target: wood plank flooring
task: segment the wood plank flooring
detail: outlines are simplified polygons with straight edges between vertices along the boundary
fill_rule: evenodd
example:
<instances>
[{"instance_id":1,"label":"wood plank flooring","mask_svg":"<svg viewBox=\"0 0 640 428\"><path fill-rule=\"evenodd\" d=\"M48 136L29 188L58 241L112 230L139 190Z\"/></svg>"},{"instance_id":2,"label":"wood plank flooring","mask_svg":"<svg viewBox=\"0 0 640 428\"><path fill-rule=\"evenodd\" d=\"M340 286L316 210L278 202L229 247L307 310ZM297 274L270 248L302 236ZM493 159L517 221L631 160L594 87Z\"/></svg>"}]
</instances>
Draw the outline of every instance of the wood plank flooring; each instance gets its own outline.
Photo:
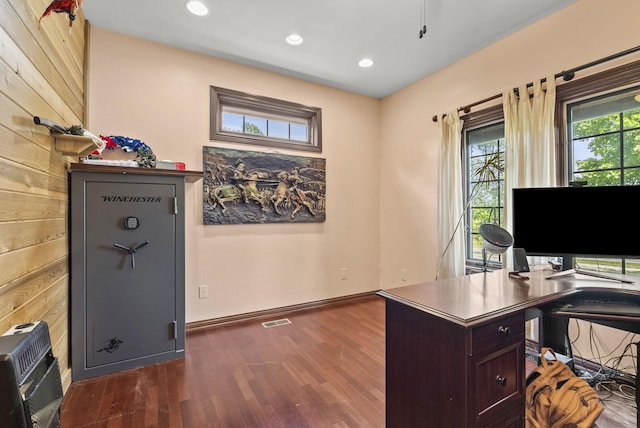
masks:
<instances>
[{"instance_id":1,"label":"wood plank flooring","mask_svg":"<svg viewBox=\"0 0 640 428\"><path fill-rule=\"evenodd\" d=\"M266 329L257 321L189 332L187 336L185 358L127 371L72 383L62 403L62 428L154 428L263 427L267 428L340 427L385 427L385 373L384 300L376 295L353 301L295 313L286 317L292 323ZM605 410L598 421L598 428L635 427L635 404L633 399L618 400L612 393L602 392Z\"/></svg>"},{"instance_id":2,"label":"wood plank flooring","mask_svg":"<svg viewBox=\"0 0 640 428\"><path fill-rule=\"evenodd\" d=\"M292 314L288 318L292 323L266 329L257 321L193 332L187 335L185 358L72 383L64 398L61 412L62 428L107 427L111 428L168 427L200 428L209 427L384 427L385 355L384 326L384 300L376 295L355 301Z\"/></svg>"}]
</instances>

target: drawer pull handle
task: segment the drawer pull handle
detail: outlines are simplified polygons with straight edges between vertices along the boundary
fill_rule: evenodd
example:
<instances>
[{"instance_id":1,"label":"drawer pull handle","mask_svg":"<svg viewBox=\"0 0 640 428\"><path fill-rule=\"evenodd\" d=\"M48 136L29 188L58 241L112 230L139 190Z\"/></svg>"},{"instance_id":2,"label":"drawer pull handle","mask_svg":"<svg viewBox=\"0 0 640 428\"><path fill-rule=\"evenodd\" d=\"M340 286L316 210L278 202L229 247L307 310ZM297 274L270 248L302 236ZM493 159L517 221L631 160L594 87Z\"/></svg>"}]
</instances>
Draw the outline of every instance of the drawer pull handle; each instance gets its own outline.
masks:
<instances>
[{"instance_id":1,"label":"drawer pull handle","mask_svg":"<svg viewBox=\"0 0 640 428\"><path fill-rule=\"evenodd\" d=\"M500 333L505 336L508 336L510 333L510 328L508 327L500 326L498 329L499 333Z\"/></svg>"},{"instance_id":2,"label":"drawer pull handle","mask_svg":"<svg viewBox=\"0 0 640 428\"><path fill-rule=\"evenodd\" d=\"M495 381L496 379L496 383L501 384L503 386L505 386L507 381L506 377L500 376L501 375L497 375Z\"/></svg>"}]
</instances>

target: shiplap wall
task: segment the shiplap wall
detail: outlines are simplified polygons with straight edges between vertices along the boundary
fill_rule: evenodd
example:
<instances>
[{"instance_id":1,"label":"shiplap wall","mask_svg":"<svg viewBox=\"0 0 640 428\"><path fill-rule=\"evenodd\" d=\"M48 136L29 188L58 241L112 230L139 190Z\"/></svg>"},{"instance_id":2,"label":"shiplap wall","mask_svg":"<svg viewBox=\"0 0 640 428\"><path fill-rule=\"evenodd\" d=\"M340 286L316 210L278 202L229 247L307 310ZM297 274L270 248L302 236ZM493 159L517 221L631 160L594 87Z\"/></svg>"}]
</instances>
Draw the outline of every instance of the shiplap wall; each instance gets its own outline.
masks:
<instances>
[{"instance_id":1,"label":"shiplap wall","mask_svg":"<svg viewBox=\"0 0 640 428\"><path fill-rule=\"evenodd\" d=\"M68 164L75 160L55 152L53 139L46 127L34 125L33 116L40 116L67 126L82 124L84 119L84 85L85 21L80 9L70 31L68 15L53 13L42 20L39 29L38 20L49 4L50 0L0 0L0 323L0 335L14 324L44 319L49 325L54 354L58 357L65 391L71 382L69 359L69 318Z\"/></svg>"}]
</instances>

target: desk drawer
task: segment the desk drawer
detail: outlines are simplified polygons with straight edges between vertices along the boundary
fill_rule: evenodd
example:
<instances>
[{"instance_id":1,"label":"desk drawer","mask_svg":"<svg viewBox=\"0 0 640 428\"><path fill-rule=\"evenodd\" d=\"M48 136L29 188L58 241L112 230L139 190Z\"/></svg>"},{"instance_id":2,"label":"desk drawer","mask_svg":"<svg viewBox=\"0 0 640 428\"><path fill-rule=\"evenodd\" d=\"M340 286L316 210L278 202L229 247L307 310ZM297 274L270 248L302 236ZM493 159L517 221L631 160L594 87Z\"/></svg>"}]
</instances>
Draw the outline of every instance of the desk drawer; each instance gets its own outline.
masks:
<instances>
[{"instance_id":1,"label":"desk drawer","mask_svg":"<svg viewBox=\"0 0 640 428\"><path fill-rule=\"evenodd\" d=\"M467 351L469 355L474 355L504 348L504 346L517 342L524 341L525 319L524 313L520 312L472 329L467 346Z\"/></svg>"},{"instance_id":2,"label":"desk drawer","mask_svg":"<svg viewBox=\"0 0 640 428\"><path fill-rule=\"evenodd\" d=\"M522 340L499 351L472 359L473 363L474 380L472 385L475 398L475 414L478 418L479 425L482 426L486 423L508 413L512 410L522 413L524 409L523 383L524 379L523 369L524 361L524 344Z\"/></svg>"}]
</instances>

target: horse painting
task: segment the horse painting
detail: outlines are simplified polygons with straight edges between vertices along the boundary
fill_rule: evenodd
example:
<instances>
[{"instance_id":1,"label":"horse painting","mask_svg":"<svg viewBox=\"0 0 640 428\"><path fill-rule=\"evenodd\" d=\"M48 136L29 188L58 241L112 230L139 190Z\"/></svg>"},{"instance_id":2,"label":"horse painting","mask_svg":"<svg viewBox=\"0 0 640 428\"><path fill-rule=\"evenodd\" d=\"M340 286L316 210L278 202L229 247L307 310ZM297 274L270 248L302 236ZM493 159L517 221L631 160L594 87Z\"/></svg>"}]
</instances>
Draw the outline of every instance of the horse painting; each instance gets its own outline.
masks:
<instances>
[{"instance_id":1,"label":"horse painting","mask_svg":"<svg viewBox=\"0 0 640 428\"><path fill-rule=\"evenodd\" d=\"M205 148L203 155L205 172L203 186L204 218L205 224L292 222L316 222L325 220L325 159L227 149Z\"/></svg>"}]
</instances>

